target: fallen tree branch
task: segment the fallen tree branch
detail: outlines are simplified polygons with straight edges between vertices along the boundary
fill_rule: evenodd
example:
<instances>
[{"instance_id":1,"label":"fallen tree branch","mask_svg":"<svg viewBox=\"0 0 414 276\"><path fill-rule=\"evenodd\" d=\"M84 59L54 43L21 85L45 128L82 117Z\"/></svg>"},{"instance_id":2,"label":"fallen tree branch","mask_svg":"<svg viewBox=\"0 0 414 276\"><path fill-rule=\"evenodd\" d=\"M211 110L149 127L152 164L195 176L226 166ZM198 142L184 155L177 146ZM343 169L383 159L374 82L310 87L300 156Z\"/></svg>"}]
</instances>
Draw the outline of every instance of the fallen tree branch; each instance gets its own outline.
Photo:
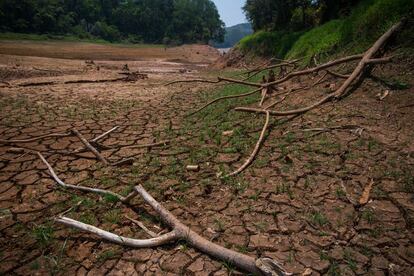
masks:
<instances>
[{"instance_id":1,"label":"fallen tree branch","mask_svg":"<svg viewBox=\"0 0 414 276\"><path fill-rule=\"evenodd\" d=\"M254 83L228 78L218 78L224 81L237 83L246 85L250 86L259 87L273 86L274 85L280 84L298 76L310 74L316 72L318 72L327 68L335 66L344 63L356 60L362 59L364 55L360 54L358 55L354 55L342 58L332 61L326 63L313 68L307 69L300 71L292 72L280 79L275 81L263 84Z\"/></svg>"},{"instance_id":2,"label":"fallen tree branch","mask_svg":"<svg viewBox=\"0 0 414 276\"><path fill-rule=\"evenodd\" d=\"M91 139L91 143L95 143L104 138L110 134L115 131L120 127L118 126L116 126L106 132L96 137L92 140Z\"/></svg>"},{"instance_id":3,"label":"fallen tree branch","mask_svg":"<svg viewBox=\"0 0 414 276\"><path fill-rule=\"evenodd\" d=\"M253 161L255 158L263 142L269 123L270 119L270 113L269 111L265 111L266 115L266 120L262 130L260 136L252 153L245 163L235 171L231 173L224 176L221 176L221 178L225 178L233 176L238 174L245 170Z\"/></svg>"},{"instance_id":4,"label":"fallen tree branch","mask_svg":"<svg viewBox=\"0 0 414 276\"><path fill-rule=\"evenodd\" d=\"M37 154L40 159L46 166L50 173L52 177L59 186L63 188L72 189L78 190L84 192L89 192L110 196L117 198L120 202L128 203L131 199L137 195L135 192L131 192L127 197L124 197L116 193L106 190L95 188L93 188L82 186L73 185L64 183L57 175L51 166L47 161L43 155L41 153L37 152Z\"/></svg>"},{"instance_id":5,"label":"fallen tree branch","mask_svg":"<svg viewBox=\"0 0 414 276\"><path fill-rule=\"evenodd\" d=\"M134 187L134 192L133 196L140 195L144 200L160 217L163 222L173 229L166 234L149 239L136 239L124 237L72 219L67 217L60 216L55 219L55 221L82 231L99 236L104 240L126 246L137 248L145 248L161 246L179 240L183 240L195 248L211 256L234 265L244 271L259 275L292 275L283 269L279 263L269 258L261 258L257 259L226 248L216 244L202 237L181 222L171 213L160 204L140 185ZM45 163L56 182L61 186L67 188L71 188L80 190L86 187L64 184L56 175L51 167L39 152L38 154L44 164ZM97 189L86 188L89 192L101 194L110 194L119 198L122 197L114 193L108 191Z\"/></svg>"},{"instance_id":6,"label":"fallen tree branch","mask_svg":"<svg viewBox=\"0 0 414 276\"><path fill-rule=\"evenodd\" d=\"M57 217L55 221L82 231L97 235L105 240L121 245L126 246L137 248L145 248L161 246L174 241L178 240L178 235L176 232L172 231L166 234L154 238L141 240L124 237L112 233L101 229L94 226L90 225L65 217Z\"/></svg>"},{"instance_id":7,"label":"fallen tree branch","mask_svg":"<svg viewBox=\"0 0 414 276\"><path fill-rule=\"evenodd\" d=\"M296 67L296 63L301 60L299 59L295 59L297 60L289 61L282 61L282 63L277 64L264 67L265 68L258 68L247 72L245 73L249 75L242 81L246 81L259 74L263 72L264 71L273 69L286 66L291 66Z\"/></svg>"},{"instance_id":8,"label":"fallen tree branch","mask_svg":"<svg viewBox=\"0 0 414 276\"><path fill-rule=\"evenodd\" d=\"M232 83L241 84L249 86L261 88L267 86L271 86L267 84L262 84L250 82L245 81L236 79L229 78L223 77L218 77L219 80L228 82Z\"/></svg>"},{"instance_id":9,"label":"fallen tree branch","mask_svg":"<svg viewBox=\"0 0 414 276\"><path fill-rule=\"evenodd\" d=\"M360 78L367 64L376 64L376 63L390 60L392 58L385 58L375 59L374 56L384 45L393 34L400 30L403 25L403 20L394 25L376 41L372 47L365 53L362 59L351 75L335 93L335 98L340 98L344 96L348 87L356 80Z\"/></svg>"},{"instance_id":10,"label":"fallen tree branch","mask_svg":"<svg viewBox=\"0 0 414 276\"><path fill-rule=\"evenodd\" d=\"M84 146L92 152L97 158L100 161L106 165L109 165L109 162L100 154L98 150L91 145L88 140L84 138L82 134L76 129L72 129L72 133L78 137L80 141L84 144Z\"/></svg>"},{"instance_id":11,"label":"fallen tree branch","mask_svg":"<svg viewBox=\"0 0 414 276\"><path fill-rule=\"evenodd\" d=\"M331 70L326 70L327 73L331 75L339 78L343 78L346 79L350 77L350 75L345 74L341 74L333 71Z\"/></svg>"},{"instance_id":12,"label":"fallen tree branch","mask_svg":"<svg viewBox=\"0 0 414 276\"><path fill-rule=\"evenodd\" d=\"M284 116L300 114L304 113L317 107L331 100L335 97L335 93L331 93L317 102L307 107L302 108L293 110L285 111L272 111L261 109L246 107L239 107L235 108L235 111L240 111L253 113L266 114L268 111L270 115L277 116Z\"/></svg>"},{"instance_id":13,"label":"fallen tree branch","mask_svg":"<svg viewBox=\"0 0 414 276\"><path fill-rule=\"evenodd\" d=\"M44 139L49 138L64 137L68 137L73 135L70 133L53 133L51 134L44 135L37 137L25 139L20 139L10 140L0 139L0 143L6 144L25 143L29 143Z\"/></svg>"},{"instance_id":14,"label":"fallen tree branch","mask_svg":"<svg viewBox=\"0 0 414 276\"><path fill-rule=\"evenodd\" d=\"M141 222L137 220L133 219L126 215L125 214L125 218L126 218L137 225L146 233L153 238L157 237L158 235L150 230Z\"/></svg>"},{"instance_id":15,"label":"fallen tree branch","mask_svg":"<svg viewBox=\"0 0 414 276\"><path fill-rule=\"evenodd\" d=\"M78 130L74 129L72 129L72 133L78 137L80 141L84 144L85 148L86 148L92 152L97 158L100 161L105 165L108 166L108 165L113 166L119 166L131 164L133 163L135 159L133 158L128 158L114 163L110 163L105 157L103 157L101 153L85 138L83 136ZM101 138L105 136L101 135L96 138ZM113 131L112 129L109 133ZM103 133L107 135L108 131L107 133Z\"/></svg>"},{"instance_id":16,"label":"fallen tree branch","mask_svg":"<svg viewBox=\"0 0 414 276\"><path fill-rule=\"evenodd\" d=\"M347 80L342 84L340 88L324 97L318 101L306 107L298 109L278 112L279 111L270 111L270 114L276 116L284 116L304 113L313 109L325 103L333 100L342 98L351 84L360 78L365 68L369 64L374 64L386 62L390 60L390 57L382 58L372 58L377 53L379 49L383 47L390 37L402 27L403 22L401 21L392 27L378 39L370 49L366 51L364 55L357 55L344 58L311 69L293 73L291 75L303 74L303 72L314 72L316 68L326 68L327 64L331 64L336 63L337 65L339 61L343 62L345 60L353 60L357 58L361 60ZM234 110L249 112L266 114L267 110L253 108L239 107ZM275 82L264 84L265 85L278 84L281 80ZM284 79L289 78L288 74Z\"/></svg>"},{"instance_id":17,"label":"fallen tree branch","mask_svg":"<svg viewBox=\"0 0 414 276\"><path fill-rule=\"evenodd\" d=\"M268 85L273 85L282 83L287 81L294 77L304 75L310 74L316 72L318 72L327 68L340 64L360 59L364 56L361 54L357 55L354 55L342 58L332 61L326 63L312 68L300 71L293 72L287 75L283 78L267 84Z\"/></svg>"},{"instance_id":18,"label":"fallen tree branch","mask_svg":"<svg viewBox=\"0 0 414 276\"><path fill-rule=\"evenodd\" d=\"M163 85L163 86L167 86L179 83L190 83L197 82L206 83L210 83L215 84L221 82L220 80L212 81L214 80L198 79L191 79L189 80L177 80L164 84Z\"/></svg>"},{"instance_id":19,"label":"fallen tree branch","mask_svg":"<svg viewBox=\"0 0 414 276\"><path fill-rule=\"evenodd\" d=\"M288 96L285 96L283 97L279 100L265 107L264 109L267 110L284 101L287 97Z\"/></svg>"},{"instance_id":20,"label":"fallen tree branch","mask_svg":"<svg viewBox=\"0 0 414 276\"><path fill-rule=\"evenodd\" d=\"M118 129L119 127L120 126L115 126L115 127L89 141L89 143L95 147L99 148L112 149L108 147L106 147L98 143L99 141ZM85 147L81 147L73 151L73 153L80 153L86 150L86 148Z\"/></svg>"},{"instance_id":21,"label":"fallen tree branch","mask_svg":"<svg viewBox=\"0 0 414 276\"><path fill-rule=\"evenodd\" d=\"M118 148L124 148L122 149L129 148L147 148L160 146L164 146L172 142L170 141L172 140L166 140L162 141L153 143L143 144L137 145L121 146Z\"/></svg>"},{"instance_id":22,"label":"fallen tree branch","mask_svg":"<svg viewBox=\"0 0 414 276\"><path fill-rule=\"evenodd\" d=\"M244 97L249 96L261 91L263 89L261 88L259 89L257 89L250 92L236 95L232 95L220 97L215 99L211 101L194 111L188 114L187 116L190 116L194 114L199 112L212 104L221 100L228 99Z\"/></svg>"}]
</instances>

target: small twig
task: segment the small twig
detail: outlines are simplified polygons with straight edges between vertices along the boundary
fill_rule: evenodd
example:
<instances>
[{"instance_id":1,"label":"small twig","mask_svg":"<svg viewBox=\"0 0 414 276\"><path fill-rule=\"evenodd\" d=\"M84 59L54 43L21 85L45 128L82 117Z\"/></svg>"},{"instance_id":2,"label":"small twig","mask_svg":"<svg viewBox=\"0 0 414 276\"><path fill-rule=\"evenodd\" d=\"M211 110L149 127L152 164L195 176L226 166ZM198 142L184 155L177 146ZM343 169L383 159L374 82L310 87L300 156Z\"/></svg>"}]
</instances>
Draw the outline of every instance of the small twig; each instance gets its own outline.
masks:
<instances>
[{"instance_id":1,"label":"small twig","mask_svg":"<svg viewBox=\"0 0 414 276\"><path fill-rule=\"evenodd\" d=\"M271 104L264 108L266 110L267 110L284 101L287 97L288 96L285 96L283 97L279 100Z\"/></svg>"},{"instance_id":2,"label":"small twig","mask_svg":"<svg viewBox=\"0 0 414 276\"><path fill-rule=\"evenodd\" d=\"M125 218L126 218L137 225L145 232L150 236L153 238L158 237L156 236L160 236L159 235L155 233L150 230L141 222L137 220L133 219L126 215L125 214Z\"/></svg>"},{"instance_id":3,"label":"small twig","mask_svg":"<svg viewBox=\"0 0 414 276\"><path fill-rule=\"evenodd\" d=\"M164 146L172 142L170 141L172 140L166 140L158 142L154 143L142 144L137 145L121 146L118 148L124 148L122 149L129 148L147 148L160 146Z\"/></svg>"},{"instance_id":4,"label":"small twig","mask_svg":"<svg viewBox=\"0 0 414 276\"><path fill-rule=\"evenodd\" d=\"M67 210L59 214L58 216L63 216L68 213L74 209L78 207L82 204L83 200L80 200L77 204L71 207Z\"/></svg>"},{"instance_id":5,"label":"small twig","mask_svg":"<svg viewBox=\"0 0 414 276\"><path fill-rule=\"evenodd\" d=\"M107 136L118 129L119 127L120 126L115 126L115 127L100 135L96 137L92 140L90 141L93 143L95 143Z\"/></svg>"},{"instance_id":6,"label":"small twig","mask_svg":"<svg viewBox=\"0 0 414 276\"><path fill-rule=\"evenodd\" d=\"M136 194L132 193L126 197L124 197L116 193L109 191L101 189L93 188L82 186L73 185L64 183L57 175L51 166L44 157L41 153L37 152L37 154L41 161L45 164L51 175L56 182L60 187L65 188L73 189L85 192L91 192L99 194L112 196L116 198L120 201L126 203L130 201Z\"/></svg>"},{"instance_id":7,"label":"small twig","mask_svg":"<svg viewBox=\"0 0 414 276\"><path fill-rule=\"evenodd\" d=\"M259 138L253 151L249 158L248 158L244 164L235 171L231 173L224 176L221 176L221 178L225 178L236 175L240 173L248 167L253 161L259 151L260 148L262 144L268 127L270 119L270 113L269 111L265 111L266 115L266 120Z\"/></svg>"},{"instance_id":8,"label":"small twig","mask_svg":"<svg viewBox=\"0 0 414 276\"><path fill-rule=\"evenodd\" d=\"M342 74L329 70L326 70L327 73L331 75L339 78L343 78L346 79L350 77L350 75Z\"/></svg>"},{"instance_id":9,"label":"small twig","mask_svg":"<svg viewBox=\"0 0 414 276\"><path fill-rule=\"evenodd\" d=\"M263 88L262 91L262 95L261 100L259 104L259 107L263 106L263 104L266 98L268 91L269 88Z\"/></svg>"},{"instance_id":10,"label":"small twig","mask_svg":"<svg viewBox=\"0 0 414 276\"><path fill-rule=\"evenodd\" d=\"M8 140L0 139L0 143L8 144L19 143L28 143L33 142L47 138L62 137L68 137L73 135L70 133L51 133L53 134L42 135L42 136L26 139L22 139Z\"/></svg>"},{"instance_id":11,"label":"small twig","mask_svg":"<svg viewBox=\"0 0 414 276\"><path fill-rule=\"evenodd\" d=\"M211 81L213 80L199 79L191 79L189 80L177 80L164 84L163 85L163 86L167 86L179 83L191 83L195 82L208 83L216 84L220 82L221 82L221 80Z\"/></svg>"}]
</instances>

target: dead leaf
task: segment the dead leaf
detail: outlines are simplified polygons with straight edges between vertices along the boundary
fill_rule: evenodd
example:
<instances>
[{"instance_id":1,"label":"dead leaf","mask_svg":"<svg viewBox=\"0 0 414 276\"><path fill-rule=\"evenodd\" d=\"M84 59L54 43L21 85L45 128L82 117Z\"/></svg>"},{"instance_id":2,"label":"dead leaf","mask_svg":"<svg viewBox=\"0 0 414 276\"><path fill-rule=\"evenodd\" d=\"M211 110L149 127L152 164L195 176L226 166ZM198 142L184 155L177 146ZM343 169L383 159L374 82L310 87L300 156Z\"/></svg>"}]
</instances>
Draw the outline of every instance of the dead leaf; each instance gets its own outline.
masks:
<instances>
[{"instance_id":1,"label":"dead leaf","mask_svg":"<svg viewBox=\"0 0 414 276\"><path fill-rule=\"evenodd\" d=\"M230 131L225 131L221 134L224 136L231 136L235 133L234 132L233 130L228 130Z\"/></svg>"}]
</instances>

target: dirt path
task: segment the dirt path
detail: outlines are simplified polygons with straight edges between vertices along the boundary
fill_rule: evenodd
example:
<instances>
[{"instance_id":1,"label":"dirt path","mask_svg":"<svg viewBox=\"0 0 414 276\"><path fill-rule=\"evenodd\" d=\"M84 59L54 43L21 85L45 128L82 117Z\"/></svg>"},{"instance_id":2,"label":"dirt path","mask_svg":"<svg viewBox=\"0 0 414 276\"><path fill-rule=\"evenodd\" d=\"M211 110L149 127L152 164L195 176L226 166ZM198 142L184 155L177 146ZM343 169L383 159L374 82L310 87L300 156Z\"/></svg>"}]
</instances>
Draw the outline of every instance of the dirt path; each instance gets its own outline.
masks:
<instances>
[{"instance_id":1,"label":"dirt path","mask_svg":"<svg viewBox=\"0 0 414 276\"><path fill-rule=\"evenodd\" d=\"M217 172L237 167L249 155L264 119L247 114L219 113L236 104L225 103L189 119L183 119L186 113L215 94L207 86L190 84L165 87L159 85L172 79L205 76L200 65L173 63L166 61L127 61L130 71L148 72L150 78L133 82L82 84L62 84L69 80L105 79L118 77L125 62L101 61L90 67L81 60L61 60L0 55L2 77L10 84L0 86L0 136L4 139L24 139L52 132L65 132L74 126L89 139L116 126L121 128L102 141L106 146L139 144L169 139L173 141L169 146L149 149L125 149L104 151L104 156L114 162L130 156L137 159L131 167L105 168L89 154L67 155L62 152L82 146L76 137L54 138L26 144L13 145L43 152L63 180L71 184L104 188L124 194L136 183L142 184L168 209L194 230L222 245L253 256L269 256L280 261L290 271L306 275L328 274L333 275L413 275L414 250L413 155L414 114L412 108L398 108L413 101L413 89L394 92L382 102L375 96L385 88L369 80L342 103L332 104L283 124L273 118L271 131L254 165L241 176L223 181L216 179ZM133 202L136 213L106 198L69 191L58 191L36 155L10 151L10 146L0 145L0 273L8 275L42 275L55 273L65 275L179 275L215 275L240 274L230 266L219 262L181 243L154 249L136 250L98 241L96 237L67 229L50 221L52 217L81 202L68 216L129 237L147 238L144 232L125 218L124 214L142 221L155 233L164 229L151 211L138 200ZM362 134L345 130L319 133L315 135L287 134L287 130L353 124L363 129ZM369 202L363 206L355 206L370 181L374 183ZM307 95L293 100L280 108L298 105L315 96ZM30 82L48 82L52 80L58 84L23 87L18 86ZM391 68L384 71L402 77L407 68ZM184 167L189 164L201 164L200 172L187 172ZM234 137L222 137L222 130L234 130ZM326 93L325 87L316 93Z\"/></svg>"}]
</instances>

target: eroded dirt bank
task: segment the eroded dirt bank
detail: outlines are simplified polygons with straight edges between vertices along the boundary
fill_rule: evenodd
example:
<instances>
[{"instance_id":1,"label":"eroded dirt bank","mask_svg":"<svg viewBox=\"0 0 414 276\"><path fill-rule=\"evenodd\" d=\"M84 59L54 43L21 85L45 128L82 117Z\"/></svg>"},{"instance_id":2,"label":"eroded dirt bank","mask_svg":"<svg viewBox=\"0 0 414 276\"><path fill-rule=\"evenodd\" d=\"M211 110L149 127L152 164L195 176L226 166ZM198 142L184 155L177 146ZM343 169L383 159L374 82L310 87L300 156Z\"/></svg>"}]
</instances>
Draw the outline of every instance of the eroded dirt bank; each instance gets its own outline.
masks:
<instances>
[{"instance_id":1,"label":"eroded dirt bank","mask_svg":"<svg viewBox=\"0 0 414 276\"><path fill-rule=\"evenodd\" d=\"M163 274L216 275L240 274L231 267L214 260L182 243L151 249L131 249L100 241L96 237L68 229L48 219L80 203L67 215L124 236L148 238L141 229L126 219L124 214L142 221L154 232L160 232L163 228L152 211L139 200L134 200L132 210L107 198L57 189L44 167L35 155L10 150L11 146L25 148L42 152L66 183L103 188L122 193L137 183L143 184L157 200L198 233L222 245L253 256L269 256L279 261L291 272L307 275L329 274L334 275L412 275L414 258L413 143L414 131L413 88L393 91L381 102L376 95L389 88L368 79L348 98L339 103L332 103L282 124L277 118L272 118L272 129L254 165L239 177L222 181L216 178L217 172L239 166L250 153L263 123L263 117L242 114L234 121L229 121L227 109L240 104L229 102L217 109L213 106L196 116L184 120L184 115L212 97L218 87L195 84L184 84L167 87L160 85L170 80L207 76L202 65L164 61L127 61L130 71L148 72L148 78L131 82L63 84L67 80L92 80L118 78L126 61L99 61L87 66L84 60L66 60L2 55L0 59L2 77L7 83L0 84L0 139L23 139L53 132L65 132L75 127L90 139L116 126L121 127L102 142L106 146L140 144L163 140L173 140L168 146L145 149L122 149L102 151L113 162L129 156L137 158L133 165L119 168L102 166L90 153L74 155L64 153L82 146L77 137L53 138L31 143L0 146L0 273L18 275L55 273L69 275L159 275ZM379 75L391 76L412 84L412 63L406 62L401 65L388 65L374 72ZM358 126L359 131L342 130L308 134L295 130L346 125ZM279 107L284 109L301 105L315 98L313 94L294 98ZM371 180L373 184L369 202L362 207L355 204ZM184 169L187 164L200 164L200 172L189 172ZM323 96L329 88L330 82L313 92ZM22 87L18 85L30 83L45 83L50 81L54 84ZM234 136L222 136L222 130L234 130Z\"/></svg>"}]
</instances>

